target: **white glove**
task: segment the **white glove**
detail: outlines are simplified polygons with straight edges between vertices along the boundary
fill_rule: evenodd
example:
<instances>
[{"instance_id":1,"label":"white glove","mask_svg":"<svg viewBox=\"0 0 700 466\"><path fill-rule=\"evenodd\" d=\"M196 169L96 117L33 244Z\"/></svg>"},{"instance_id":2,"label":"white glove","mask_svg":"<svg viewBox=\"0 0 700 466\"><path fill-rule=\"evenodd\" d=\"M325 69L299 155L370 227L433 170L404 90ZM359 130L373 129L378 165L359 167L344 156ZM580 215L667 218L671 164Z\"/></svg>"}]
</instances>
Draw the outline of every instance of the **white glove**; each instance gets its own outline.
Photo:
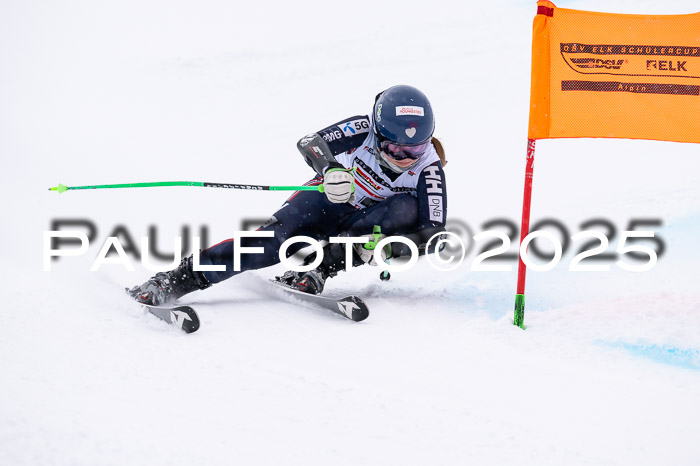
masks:
<instances>
[{"instance_id":1,"label":"white glove","mask_svg":"<svg viewBox=\"0 0 700 466\"><path fill-rule=\"evenodd\" d=\"M323 184L323 191L326 195L329 201L333 203L339 203L354 202L355 198L355 192L354 177L352 171L342 168L331 168L325 172Z\"/></svg>"},{"instance_id":2,"label":"white glove","mask_svg":"<svg viewBox=\"0 0 700 466\"><path fill-rule=\"evenodd\" d=\"M373 266L379 265L375 259L375 252L377 243L387 236L381 234L379 229L375 226L375 233L370 235L366 235L367 243L354 243L353 247L357 255L363 262ZM390 249L390 245L386 245L380 252L380 260L385 263Z\"/></svg>"}]
</instances>

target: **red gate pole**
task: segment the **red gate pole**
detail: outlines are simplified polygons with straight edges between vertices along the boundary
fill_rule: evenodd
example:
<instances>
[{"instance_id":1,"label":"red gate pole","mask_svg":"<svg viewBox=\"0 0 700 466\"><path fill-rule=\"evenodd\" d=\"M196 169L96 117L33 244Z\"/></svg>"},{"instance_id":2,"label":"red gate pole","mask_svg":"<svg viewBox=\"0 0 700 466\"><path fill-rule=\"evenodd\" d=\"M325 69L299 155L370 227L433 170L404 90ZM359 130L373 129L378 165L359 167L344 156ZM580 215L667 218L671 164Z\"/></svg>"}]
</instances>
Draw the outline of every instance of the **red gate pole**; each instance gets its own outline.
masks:
<instances>
[{"instance_id":1,"label":"red gate pole","mask_svg":"<svg viewBox=\"0 0 700 466\"><path fill-rule=\"evenodd\" d=\"M528 139L526 158L526 165L522 215L521 226L521 236L519 246L529 233L530 212L533 176L535 149L535 139ZM525 284L526 272L526 267L519 253L518 279L515 303L514 320L514 324L524 329Z\"/></svg>"}]
</instances>

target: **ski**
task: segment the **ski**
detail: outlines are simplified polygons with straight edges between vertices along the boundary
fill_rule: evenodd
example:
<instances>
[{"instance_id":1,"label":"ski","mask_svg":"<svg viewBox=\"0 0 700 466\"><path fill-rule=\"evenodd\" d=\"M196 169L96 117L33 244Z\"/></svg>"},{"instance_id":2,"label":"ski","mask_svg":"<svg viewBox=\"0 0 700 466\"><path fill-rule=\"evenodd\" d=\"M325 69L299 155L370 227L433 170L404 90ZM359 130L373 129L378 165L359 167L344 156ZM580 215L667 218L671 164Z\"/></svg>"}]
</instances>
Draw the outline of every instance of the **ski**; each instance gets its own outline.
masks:
<instances>
[{"instance_id":1,"label":"ski","mask_svg":"<svg viewBox=\"0 0 700 466\"><path fill-rule=\"evenodd\" d=\"M294 299L319 306L356 322L364 320L369 316L369 311L368 307L360 297L353 295L346 295L342 294L336 295L331 294L321 295L316 295L303 292L289 286L276 280L271 279L270 281L279 291L293 295Z\"/></svg>"},{"instance_id":2,"label":"ski","mask_svg":"<svg viewBox=\"0 0 700 466\"><path fill-rule=\"evenodd\" d=\"M187 333L192 333L198 330L200 326L200 320L195 310L191 307L186 305L174 306L153 306L142 304L146 309L146 310L160 319L182 330Z\"/></svg>"}]
</instances>

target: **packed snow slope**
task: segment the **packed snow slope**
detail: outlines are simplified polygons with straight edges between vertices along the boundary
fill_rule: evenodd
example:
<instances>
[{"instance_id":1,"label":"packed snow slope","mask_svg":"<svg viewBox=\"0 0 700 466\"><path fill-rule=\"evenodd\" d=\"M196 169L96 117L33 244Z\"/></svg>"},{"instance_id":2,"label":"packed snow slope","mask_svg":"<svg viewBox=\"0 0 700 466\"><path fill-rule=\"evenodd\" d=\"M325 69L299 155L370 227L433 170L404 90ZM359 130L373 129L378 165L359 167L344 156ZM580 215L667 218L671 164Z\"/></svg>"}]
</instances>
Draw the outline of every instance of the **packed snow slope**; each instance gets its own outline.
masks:
<instances>
[{"instance_id":1,"label":"packed snow slope","mask_svg":"<svg viewBox=\"0 0 700 466\"><path fill-rule=\"evenodd\" d=\"M632 220L647 219L665 248L655 267L645 272L623 272L610 257L607 272L572 272L567 269L583 243L572 243L553 271L528 273L525 331L511 325L516 276L514 260L489 262L512 266L510 271L490 272L470 270L487 239L475 244L472 237L499 219L519 223L529 98L531 26L536 1L446 2L217 2L174 1L69 2L7 1L0 2L0 189L2 194L0 352L0 456L6 465L378 464L691 465L699 462L700 310L698 234L700 230L700 150L697 145L625 140L559 140L538 142L532 220L555 219L571 237L592 219L607 220L611 254ZM145 237L153 225L159 251L173 252L173 240L186 226L193 235L206 228L209 245L232 236L245 220L264 220L284 202L286 194L193 188L159 188L53 193L50 186L181 180L277 185L303 183L313 175L294 148L298 138L348 116L369 113L376 93L398 82L415 85L431 98L448 157L449 218L469 230L466 262L451 272L437 272L425 261L380 283L377 268L363 267L336 277L327 286L364 296L372 313L362 324L270 296L265 281L284 271L282 265L246 274L182 299L197 306L203 327L191 336L171 329L126 299L122 288L143 282L151 273L134 260L134 272L114 263L89 271L108 235ZM86 254L52 261L50 272L43 272L43 232L65 219L92 222L96 233ZM623 13L682 14L697 11L696 1L558 1L560 7Z\"/></svg>"}]
</instances>

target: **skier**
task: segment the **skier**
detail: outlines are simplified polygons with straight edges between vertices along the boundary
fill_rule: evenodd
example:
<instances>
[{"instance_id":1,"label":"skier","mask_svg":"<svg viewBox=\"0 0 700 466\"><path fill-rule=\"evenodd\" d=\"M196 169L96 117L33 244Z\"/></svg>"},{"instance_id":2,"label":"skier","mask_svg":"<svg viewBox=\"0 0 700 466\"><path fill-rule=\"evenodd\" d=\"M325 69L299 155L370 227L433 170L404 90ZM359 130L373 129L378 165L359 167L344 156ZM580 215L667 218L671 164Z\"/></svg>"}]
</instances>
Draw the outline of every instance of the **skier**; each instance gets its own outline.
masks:
<instances>
[{"instance_id":1,"label":"skier","mask_svg":"<svg viewBox=\"0 0 700 466\"><path fill-rule=\"evenodd\" d=\"M279 248L286 239L302 235L321 241L334 236L359 237L372 234L376 225L380 227L382 236L400 235L413 241L419 248L421 254L428 253L425 243L436 233L444 231L447 204L445 178L442 167L446 163L441 143L433 137L434 119L431 104L422 92L412 86L396 85L377 95L371 116L353 116L300 139L296 146L308 164L318 175L305 185L323 185L323 194L316 191L300 191L291 196L285 203L259 230L274 232L273 238L241 238L241 247L264 247L264 254L242 254L240 271L233 271L233 239L227 240L200 252L200 265L225 265L225 271L194 271L192 256L184 258L178 267L172 271L158 273L140 286L134 287L128 291L138 302L150 305L166 305L195 290L205 289L242 271L259 269L279 263ZM277 279L287 285L299 290L314 294L322 293L326 280L345 268L345 244L329 243L323 249L323 260L316 269L306 272L289 271ZM353 244L353 265L375 264L372 250L365 249L364 244ZM400 243L393 243L388 258L410 255L409 249ZM288 257L306 246L302 243L295 243L287 252ZM308 264L316 258L314 252L303 263Z\"/></svg>"}]
</instances>

